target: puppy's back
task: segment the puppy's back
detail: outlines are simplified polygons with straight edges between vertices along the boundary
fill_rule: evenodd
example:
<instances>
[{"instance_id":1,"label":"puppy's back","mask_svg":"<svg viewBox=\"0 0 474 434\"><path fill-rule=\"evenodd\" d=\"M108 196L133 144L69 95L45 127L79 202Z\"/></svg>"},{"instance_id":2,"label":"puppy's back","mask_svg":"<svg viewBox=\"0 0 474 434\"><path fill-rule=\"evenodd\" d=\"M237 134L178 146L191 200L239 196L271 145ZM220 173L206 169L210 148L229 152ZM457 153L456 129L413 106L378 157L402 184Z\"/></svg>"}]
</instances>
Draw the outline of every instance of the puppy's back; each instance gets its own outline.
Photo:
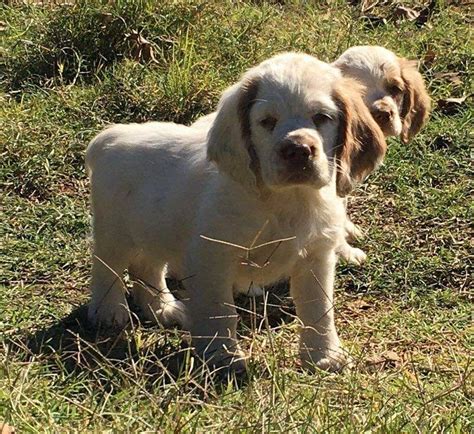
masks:
<instances>
[{"instance_id":1,"label":"puppy's back","mask_svg":"<svg viewBox=\"0 0 474 434\"><path fill-rule=\"evenodd\" d=\"M107 155L107 160L113 160L117 157L140 158L149 152L169 154L178 154L190 147L195 151L198 145L204 146L206 131L201 132L179 124L164 122L150 122L141 124L119 124L111 125L96 136L88 145L85 158L87 171L90 175Z\"/></svg>"}]
</instances>

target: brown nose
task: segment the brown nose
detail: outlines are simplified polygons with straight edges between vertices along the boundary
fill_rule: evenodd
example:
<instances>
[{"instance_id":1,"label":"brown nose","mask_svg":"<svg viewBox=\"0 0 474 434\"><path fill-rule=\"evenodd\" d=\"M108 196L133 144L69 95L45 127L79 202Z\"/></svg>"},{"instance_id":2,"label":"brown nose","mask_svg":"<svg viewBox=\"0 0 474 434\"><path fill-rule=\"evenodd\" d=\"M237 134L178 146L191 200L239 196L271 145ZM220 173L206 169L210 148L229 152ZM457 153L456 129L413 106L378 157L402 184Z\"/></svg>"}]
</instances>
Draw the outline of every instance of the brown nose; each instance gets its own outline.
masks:
<instances>
[{"instance_id":1,"label":"brown nose","mask_svg":"<svg viewBox=\"0 0 474 434\"><path fill-rule=\"evenodd\" d=\"M302 164L307 162L311 158L315 155L315 150L314 146L311 146L303 143L303 144L290 141L285 144L280 150L280 155L284 161L298 164Z\"/></svg>"},{"instance_id":2,"label":"brown nose","mask_svg":"<svg viewBox=\"0 0 474 434\"><path fill-rule=\"evenodd\" d=\"M393 110L389 107L388 106L385 106L376 108L372 111L372 115L376 122L380 124L381 123L386 123L390 121L393 118L394 114Z\"/></svg>"}]
</instances>

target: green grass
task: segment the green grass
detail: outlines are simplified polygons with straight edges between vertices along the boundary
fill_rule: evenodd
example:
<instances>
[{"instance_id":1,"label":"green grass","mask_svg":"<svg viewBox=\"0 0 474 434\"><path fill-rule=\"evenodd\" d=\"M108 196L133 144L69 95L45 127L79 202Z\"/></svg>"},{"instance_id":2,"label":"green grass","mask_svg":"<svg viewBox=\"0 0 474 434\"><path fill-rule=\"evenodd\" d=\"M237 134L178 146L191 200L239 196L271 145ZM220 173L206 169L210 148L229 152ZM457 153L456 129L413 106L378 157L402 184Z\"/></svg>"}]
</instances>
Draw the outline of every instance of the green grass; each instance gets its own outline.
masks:
<instances>
[{"instance_id":1,"label":"green grass","mask_svg":"<svg viewBox=\"0 0 474 434\"><path fill-rule=\"evenodd\" d=\"M360 7L341 0L306 2L162 2L121 0L114 2L84 1L68 6L1 5L1 149L3 246L0 299L0 418L21 432L89 430L138 431L393 432L469 432L472 428L472 311L469 281L472 270L469 223L472 218L471 197L472 101L467 101L460 111L448 116L435 109L438 98L466 96L472 92L472 40L467 8L438 2L426 26L390 21L374 28L363 19ZM368 234L362 245L370 259L363 267L339 265L336 296L338 326L344 343L357 361L355 370L340 375L310 374L301 371L296 358L297 326L285 287L269 297L268 322L262 320L263 300L240 300L240 306L255 313L243 312L241 326L243 346L252 355L247 385L218 384L206 374L191 370L192 362L181 343L180 331L137 326L119 337L99 336L84 321L84 305L87 301L90 260L88 185L82 160L87 142L108 123L160 119L186 123L213 110L221 92L247 68L279 51L302 50L329 62L349 46L358 44L381 44L407 57L419 59L435 108L428 125L409 146L391 139L386 164L359 189L350 203L351 216ZM138 29L152 43L156 62L138 62L132 58L133 43L125 36ZM395 5L376 6L370 13L388 18ZM458 73L459 81L451 80L447 73ZM179 365L187 368L177 376Z\"/></svg>"}]
</instances>

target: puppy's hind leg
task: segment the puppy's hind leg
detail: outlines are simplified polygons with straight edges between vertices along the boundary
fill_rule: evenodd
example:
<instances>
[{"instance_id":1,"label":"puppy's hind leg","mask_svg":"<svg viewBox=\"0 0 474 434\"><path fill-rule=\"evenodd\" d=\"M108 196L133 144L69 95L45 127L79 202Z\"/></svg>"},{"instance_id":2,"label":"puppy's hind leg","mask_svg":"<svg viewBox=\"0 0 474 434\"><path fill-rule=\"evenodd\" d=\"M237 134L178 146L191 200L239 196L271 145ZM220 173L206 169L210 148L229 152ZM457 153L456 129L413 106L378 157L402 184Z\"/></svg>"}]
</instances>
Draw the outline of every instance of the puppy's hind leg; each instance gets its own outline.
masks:
<instances>
[{"instance_id":1,"label":"puppy's hind leg","mask_svg":"<svg viewBox=\"0 0 474 434\"><path fill-rule=\"evenodd\" d=\"M144 318L148 321L166 326L183 325L184 309L183 304L172 295L167 286L165 278L166 274L166 267L164 264L160 265L152 265L144 261L135 261L129 268L130 277L133 282L132 293L133 301L141 310Z\"/></svg>"}]
</instances>

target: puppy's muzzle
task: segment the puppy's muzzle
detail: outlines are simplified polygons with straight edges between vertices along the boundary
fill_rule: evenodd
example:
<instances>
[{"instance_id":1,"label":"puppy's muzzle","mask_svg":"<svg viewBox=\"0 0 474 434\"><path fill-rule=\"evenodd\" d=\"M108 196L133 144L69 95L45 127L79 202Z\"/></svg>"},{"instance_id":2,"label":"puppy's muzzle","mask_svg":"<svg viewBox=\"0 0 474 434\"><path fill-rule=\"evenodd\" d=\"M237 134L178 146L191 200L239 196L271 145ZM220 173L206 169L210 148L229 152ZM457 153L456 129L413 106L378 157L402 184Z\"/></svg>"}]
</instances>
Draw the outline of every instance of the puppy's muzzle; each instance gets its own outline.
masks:
<instances>
[{"instance_id":1,"label":"puppy's muzzle","mask_svg":"<svg viewBox=\"0 0 474 434\"><path fill-rule=\"evenodd\" d=\"M398 114L398 110L393 101L386 100L388 98L383 98L374 102L370 110L372 116L383 132L387 136L394 135L398 135L397 129L395 124L397 119Z\"/></svg>"},{"instance_id":2,"label":"puppy's muzzle","mask_svg":"<svg viewBox=\"0 0 474 434\"><path fill-rule=\"evenodd\" d=\"M313 182L318 173L315 165L318 155L318 149L314 140L305 134L300 135L296 135L285 138L280 144L278 152L279 157L283 164L284 169L282 175L286 183L293 184L297 184Z\"/></svg>"},{"instance_id":3,"label":"puppy's muzzle","mask_svg":"<svg viewBox=\"0 0 474 434\"><path fill-rule=\"evenodd\" d=\"M374 102L371 112L372 115L379 125L385 124L389 122L393 119L395 113L393 108L389 104L382 100Z\"/></svg>"},{"instance_id":4,"label":"puppy's muzzle","mask_svg":"<svg viewBox=\"0 0 474 434\"><path fill-rule=\"evenodd\" d=\"M307 143L297 141L289 139L283 142L279 152L280 157L285 163L289 169L294 170L299 170L308 167L312 164L311 161L316 155L316 149L314 145Z\"/></svg>"}]
</instances>

